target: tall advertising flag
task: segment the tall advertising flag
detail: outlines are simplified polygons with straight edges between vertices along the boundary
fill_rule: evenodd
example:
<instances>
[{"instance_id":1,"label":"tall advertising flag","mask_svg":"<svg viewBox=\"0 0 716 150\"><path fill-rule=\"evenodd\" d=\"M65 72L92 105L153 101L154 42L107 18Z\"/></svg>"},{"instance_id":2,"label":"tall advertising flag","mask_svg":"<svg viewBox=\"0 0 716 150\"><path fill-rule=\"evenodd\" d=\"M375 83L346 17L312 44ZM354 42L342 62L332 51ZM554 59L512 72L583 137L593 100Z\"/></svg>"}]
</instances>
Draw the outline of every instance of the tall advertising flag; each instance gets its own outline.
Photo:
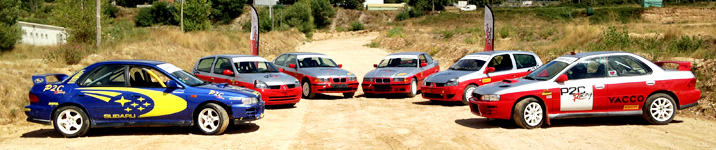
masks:
<instances>
[{"instance_id":1,"label":"tall advertising flag","mask_svg":"<svg viewBox=\"0 0 716 150\"><path fill-rule=\"evenodd\" d=\"M485 30L485 39L486 41L484 51L494 51L494 17L491 8L490 9L489 5L485 5L485 10L484 14L485 14L484 20Z\"/></svg>"},{"instance_id":2,"label":"tall advertising flag","mask_svg":"<svg viewBox=\"0 0 716 150\"><path fill-rule=\"evenodd\" d=\"M258 56L259 54L259 21L258 14L255 8L251 4L251 10L252 8L251 15L251 28L250 43L250 47L252 54Z\"/></svg>"}]
</instances>

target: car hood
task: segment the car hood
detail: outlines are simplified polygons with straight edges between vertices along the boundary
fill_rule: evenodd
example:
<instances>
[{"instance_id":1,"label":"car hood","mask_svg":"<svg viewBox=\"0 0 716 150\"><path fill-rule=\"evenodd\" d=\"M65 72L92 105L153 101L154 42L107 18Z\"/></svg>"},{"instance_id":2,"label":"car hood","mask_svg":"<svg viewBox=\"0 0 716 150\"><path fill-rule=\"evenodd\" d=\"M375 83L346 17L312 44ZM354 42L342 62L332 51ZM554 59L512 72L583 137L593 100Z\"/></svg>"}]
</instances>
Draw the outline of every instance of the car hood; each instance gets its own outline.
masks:
<instances>
[{"instance_id":1,"label":"car hood","mask_svg":"<svg viewBox=\"0 0 716 150\"><path fill-rule=\"evenodd\" d=\"M279 85L294 84L296 80L295 78L287 74L283 73L246 73L238 75L240 76L238 77L248 82L252 82L253 84L253 81L258 80L263 82L270 86L275 85Z\"/></svg>"},{"instance_id":2,"label":"car hood","mask_svg":"<svg viewBox=\"0 0 716 150\"><path fill-rule=\"evenodd\" d=\"M480 95L489 94L502 94L516 92L545 88L547 86L537 84L543 84L549 81L529 80L522 78L517 79L510 79L492 83L480 86L473 91L473 93L482 94Z\"/></svg>"},{"instance_id":3,"label":"car hood","mask_svg":"<svg viewBox=\"0 0 716 150\"><path fill-rule=\"evenodd\" d=\"M367 73L364 77L370 77L372 78L377 77L381 78L382 77L388 78L401 77L405 77L412 76L420 72L418 68L412 67L387 67L385 68L378 68L371 71Z\"/></svg>"},{"instance_id":4,"label":"car hood","mask_svg":"<svg viewBox=\"0 0 716 150\"><path fill-rule=\"evenodd\" d=\"M446 70L434 74L428 77L425 81L428 82L441 83L445 83L449 80L455 78L464 78L465 76L477 74L482 74L477 71L473 71L453 70ZM465 80L463 79L458 79L461 80Z\"/></svg>"},{"instance_id":5,"label":"car hood","mask_svg":"<svg viewBox=\"0 0 716 150\"><path fill-rule=\"evenodd\" d=\"M314 77L355 77L355 74L352 73L348 71L338 68L318 67L314 67L316 68L301 68L299 69L299 73Z\"/></svg>"},{"instance_id":6,"label":"car hood","mask_svg":"<svg viewBox=\"0 0 716 150\"><path fill-rule=\"evenodd\" d=\"M212 84L200 85L202 86L197 86L194 88L200 88L210 90L214 90L218 91L227 92L238 94L246 96L257 96L259 95L257 91L247 88L235 86L232 86L224 83L220 84L210 83Z\"/></svg>"}]
</instances>

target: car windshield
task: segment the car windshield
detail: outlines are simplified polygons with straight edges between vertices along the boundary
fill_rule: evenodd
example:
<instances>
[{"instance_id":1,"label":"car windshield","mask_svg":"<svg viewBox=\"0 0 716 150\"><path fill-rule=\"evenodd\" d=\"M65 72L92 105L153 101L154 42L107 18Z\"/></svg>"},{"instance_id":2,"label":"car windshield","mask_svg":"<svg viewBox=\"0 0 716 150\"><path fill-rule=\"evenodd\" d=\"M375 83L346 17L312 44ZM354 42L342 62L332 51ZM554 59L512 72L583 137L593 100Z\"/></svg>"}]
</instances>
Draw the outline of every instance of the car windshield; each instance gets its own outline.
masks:
<instances>
[{"instance_id":1,"label":"car windshield","mask_svg":"<svg viewBox=\"0 0 716 150\"><path fill-rule=\"evenodd\" d=\"M241 62L235 63L235 67L237 68L237 72L240 73L278 73L278 71L270 62L260 61L244 61L246 62Z\"/></svg>"},{"instance_id":2,"label":"car windshield","mask_svg":"<svg viewBox=\"0 0 716 150\"><path fill-rule=\"evenodd\" d=\"M461 59L449 68L449 70L459 70L472 71L476 71L480 70L485 63L485 61L484 60L474 59Z\"/></svg>"},{"instance_id":3,"label":"car windshield","mask_svg":"<svg viewBox=\"0 0 716 150\"><path fill-rule=\"evenodd\" d=\"M417 59L411 58L391 58L387 59L383 59L378 65L378 68L389 67L417 67Z\"/></svg>"},{"instance_id":4,"label":"car windshield","mask_svg":"<svg viewBox=\"0 0 716 150\"><path fill-rule=\"evenodd\" d=\"M181 82L190 86L198 86L203 85L208 83L189 73L171 64L165 64L157 65L157 67L158 67L165 71L170 73L170 74L176 78Z\"/></svg>"},{"instance_id":5,"label":"car windshield","mask_svg":"<svg viewBox=\"0 0 716 150\"><path fill-rule=\"evenodd\" d=\"M563 61L559 61L553 60L527 75L524 79L542 80L542 81L551 79L569 65L570 64Z\"/></svg>"},{"instance_id":6,"label":"car windshield","mask_svg":"<svg viewBox=\"0 0 716 150\"><path fill-rule=\"evenodd\" d=\"M304 57L306 58L302 58L298 59L299 65L299 67L305 68L314 67L337 67L336 63L331 59L326 57Z\"/></svg>"}]
</instances>

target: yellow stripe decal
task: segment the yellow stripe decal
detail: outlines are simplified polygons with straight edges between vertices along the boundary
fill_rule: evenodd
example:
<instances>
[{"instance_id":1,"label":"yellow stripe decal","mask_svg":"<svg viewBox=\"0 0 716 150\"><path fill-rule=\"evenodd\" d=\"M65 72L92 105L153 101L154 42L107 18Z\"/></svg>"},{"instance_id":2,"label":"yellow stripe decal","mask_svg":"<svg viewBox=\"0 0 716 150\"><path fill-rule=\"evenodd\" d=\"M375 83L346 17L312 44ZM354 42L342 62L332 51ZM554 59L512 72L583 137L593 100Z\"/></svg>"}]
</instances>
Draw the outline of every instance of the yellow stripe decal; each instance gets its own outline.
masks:
<instances>
[{"instance_id":1,"label":"yellow stripe decal","mask_svg":"<svg viewBox=\"0 0 716 150\"><path fill-rule=\"evenodd\" d=\"M131 92L141 94L153 100L154 104L154 108L150 111L144 114L139 115L139 118L153 117L160 116L168 115L173 114L185 110L187 106L187 101L184 99L170 93L166 93L159 91L150 90L137 88L117 87L92 87L88 88L77 88L83 90L101 90L124 91ZM109 99L106 100L109 101Z\"/></svg>"},{"instance_id":2,"label":"yellow stripe decal","mask_svg":"<svg viewBox=\"0 0 716 150\"><path fill-rule=\"evenodd\" d=\"M90 96L101 100L106 102L110 102L108 101L112 98L109 97L106 97L92 94L84 93L88 96Z\"/></svg>"},{"instance_id":3,"label":"yellow stripe decal","mask_svg":"<svg viewBox=\"0 0 716 150\"><path fill-rule=\"evenodd\" d=\"M106 95L112 97L114 97L119 95L122 94L118 92L104 91L83 91L81 92L88 93L99 94Z\"/></svg>"}]
</instances>

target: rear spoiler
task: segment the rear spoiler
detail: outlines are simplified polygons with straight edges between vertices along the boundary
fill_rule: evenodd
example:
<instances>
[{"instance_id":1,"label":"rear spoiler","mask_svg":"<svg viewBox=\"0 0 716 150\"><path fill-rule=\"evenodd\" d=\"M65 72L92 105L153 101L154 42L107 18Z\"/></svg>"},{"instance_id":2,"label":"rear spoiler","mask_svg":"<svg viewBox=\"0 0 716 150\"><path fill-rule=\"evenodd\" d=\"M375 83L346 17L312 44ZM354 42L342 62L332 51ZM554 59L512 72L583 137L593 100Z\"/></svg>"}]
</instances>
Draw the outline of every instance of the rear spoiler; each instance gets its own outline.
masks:
<instances>
[{"instance_id":1,"label":"rear spoiler","mask_svg":"<svg viewBox=\"0 0 716 150\"><path fill-rule=\"evenodd\" d=\"M32 76L32 80L35 85L40 84L47 84L47 82L46 77L51 76L56 77L58 81L62 81L66 79L69 76L65 74L40 74L38 75L34 75Z\"/></svg>"},{"instance_id":2,"label":"rear spoiler","mask_svg":"<svg viewBox=\"0 0 716 150\"><path fill-rule=\"evenodd\" d=\"M664 64L678 64L679 66L677 70L680 71L691 71L691 62L685 61L658 61L660 62L655 62L655 64L661 67L663 67Z\"/></svg>"}]
</instances>

